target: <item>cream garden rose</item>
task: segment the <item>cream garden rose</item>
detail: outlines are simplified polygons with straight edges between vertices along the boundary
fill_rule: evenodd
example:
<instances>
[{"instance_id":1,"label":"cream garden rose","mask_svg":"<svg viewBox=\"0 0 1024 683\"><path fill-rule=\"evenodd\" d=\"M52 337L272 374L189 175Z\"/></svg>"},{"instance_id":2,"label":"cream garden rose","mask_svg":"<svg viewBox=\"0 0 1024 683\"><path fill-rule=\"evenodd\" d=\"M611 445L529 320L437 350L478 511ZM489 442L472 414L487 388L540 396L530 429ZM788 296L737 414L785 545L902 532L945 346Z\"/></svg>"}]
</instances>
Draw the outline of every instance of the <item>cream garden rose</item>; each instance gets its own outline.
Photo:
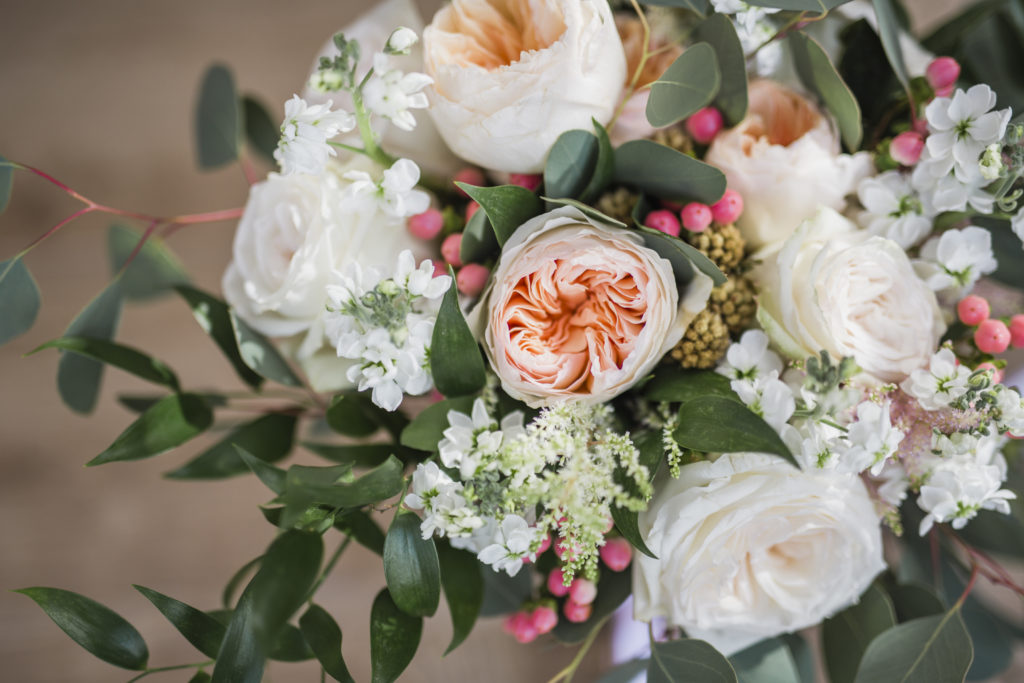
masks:
<instances>
[{"instance_id":1,"label":"cream garden rose","mask_svg":"<svg viewBox=\"0 0 1024 683\"><path fill-rule=\"evenodd\" d=\"M814 105L797 93L769 80L755 80L749 86L749 114L738 126L717 135L704 160L724 171L729 187L744 196L744 212L736 223L752 249L784 241L804 220L813 216L821 206L843 211L847 196L854 191L858 182L870 173L871 161L868 153L840 154L839 139L829 121Z\"/></svg>"},{"instance_id":2,"label":"cream garden rose","mask_svg":"<svg viewBox=\"0 0 1024 683\"><path fill-rule=\"evenodd\" d=\"M801 359L825 349L835 357L852 356L863 371L880 381L900 382L916 369L926 366L946 327L934 293L918 276L904 250L894 241L859 230L854 224L831 209L822 209L814 218L803 223L774 256L770 256L752 273L761 293L759 318L769 335L788 356Z\"/></svg>"},{"instance_id":3,"label":"cream garden rose","mask_svg":"<svg viewBox=\"0 0 1024 683\"><path fill-rule=\"evenodd\" d=\"M604 0L456 0L439 11L423 34L425 69L435 83L429 91L432 118L448 146L461 158L492 170L533 174L542 170L549 149L563 132L577 128L591 129L591 118L607 124L614 112L626 74L625 54L608 3Z\"/></svg>"},{"instance_id":4,"label":"cream garden rose","mask_svg":"<svg viewBox=\"0 0 1024 683\"><path fill-rule=\"evenodd\" d=\"M484 319L484 348L507 393L535 408L570 400L601 403L623 392L646 375L679 340L694 317L705 307L713 282L699 271L683 292L678 291L670 263L645 246L638 235L591 220L575 208L566 207L535 217L520 227L505 244L490 287L475 312Z\"/></svg>"},{"instance_id":5,"label":"cream garden rose","mask_svg":"<svg viewBox=\"0 0 1024 683\"><path fill-rule=\"evenodd\" d=\"M880 524L869 494L858 476L804 472L775 456L752 453L725 454L714 461L684 465L678 478L664 478L648 509L639 515L640 534L659 560L637 553L633 578L634 616L642 622L660 616L685 629L687 636L706 640L728 656L762 639L811 626L856 601L884 566Z\"/></svg>"}]
</instances>

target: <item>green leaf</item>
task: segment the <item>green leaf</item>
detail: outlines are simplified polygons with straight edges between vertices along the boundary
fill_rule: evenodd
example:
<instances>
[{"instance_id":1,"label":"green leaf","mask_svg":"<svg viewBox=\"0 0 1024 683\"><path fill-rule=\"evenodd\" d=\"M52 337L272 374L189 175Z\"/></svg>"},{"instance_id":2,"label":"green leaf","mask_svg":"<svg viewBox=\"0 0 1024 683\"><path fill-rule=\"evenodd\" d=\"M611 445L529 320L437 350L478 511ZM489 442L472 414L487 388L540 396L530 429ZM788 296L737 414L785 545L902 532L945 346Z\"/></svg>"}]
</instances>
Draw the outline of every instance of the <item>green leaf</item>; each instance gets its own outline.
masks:
<instances>
[{"instance_id":1,"label":"green leaf","mask_svg":"<svg viewBox=\"0 0 1024 683\"><path fill-rule=\"evenodd\" d=\"M456 181L456 184L474 200L478 202L490 222L499 245L503 245L522 224L543 212L543 203L535 193L516 185L504 185L492 187L477 187Z\"/></svg>"},{"instance_id":2,"label":"green leaf","mask_svg":"<svg viewBox=\"0 0 1024 683\"><path fill-rule=\"evenodd\" d=\"M296 416L270 412L233 430L230 434L190 461L164 476L173 479L219 479L245 473L250 470L235 448L243 449L252 456L266 463L276 462L286 457L291 450L297 421Z\"/></svg>"},{"instance_id":3,"label":"green leaf","mask_svg":"<svg viewBox=\"0 0 1024 683\"><path fill-rule=\"evenodd\" d=\"M168 387L173 391L180 391L180 386L176 375L166 364L135 349L106 340L83 337L66 336L45 343L33 350L30 355L49 348L60 349L116 367L145 380Z\"/></svg>"},{"instance_id":4,"label":"green leaf","mask_svg":"<svg viewBox=\"0 0 1024 683\"><path fill-rule=\"evenodd\" d=\"M794 63L801 80L807 88L816 93L835 118L842 138L848 150L855 151L859 148L863 133L861 122L861 113L859 105L849 88L843 81L825 51L817 41L798 31L791 34L788 40L793 53Z\"/></svg>"},{"instance_id":5,"label":"green leaf","mask_svg":"<svg viewBox=\"0 0 1024 683\"><path fill-rule=\"evenodd\" d=\"M234 595L238 587L241 583L252 571L258 567L263 558L262 554L243 565L229 580L222 593L222 604L226 608L233 604L234 600Z\"/></svg>"},{"instance_id":6,"label":"green leaf","mask_svg":"<svg viewBox=\"0 0 1024 683\"><path fill-rule=\"evenodd\" d=\"M272 466L262 459L248 452L241 447L236 445L235 447L238 455L241 459L260 480L265 485L272 491L279 495L283 493L286 487L287 473L282 469Z\"/></svg>"},{"instance_id":7,"label":"green leaf","mask_svg":"<svg viewBox=\"0 0 1024 683\"><path fill-rule=\"evenodd\" d=\"M590 183L598 164L600 145L598 138L587 130L568 130L561 134L549 152L544 169L544 194L553 197L580 198Z\"/></svg>"},{"instance_id":8,"label":"green leaf","mask_svg":"<svg viewBox=\"0 0 1024 683\"><path fill-rule=\"evenodd\" d=\"M675 365L665 365L656 367L654 377L643 388L644 395L648 400L658 402L678 402L683 403L711 396L715 396L740 401L732 389L728 378L714 371L685 369Z\"/></svg>"},{"instance_id":9,"label":"green leaf","mask_svg":"<svg viewBox=\"0 0 1024 683\"><path fill-rule=\"evenodd\" d=\"M388 499L401 493L403 487L402 464L398 459L392 456L383 464L350 483L309 483L308 479L303 480L303 476L313 470L325 470L340 471L340 465L333 468L313 468L294 466L289 469L285 489L280 501L285 504L286 508L282 524L287 527L298 520L306 509L315 505L324 505L334 508L354 508Z\"/></svg>"},{"instance_id":10,"label":"green leaf","mask_svg":"<svg viewBox=\"0 0 1024 683\"><path fill-rule=\"evenodd\" d=\"M809 11L816 12L823 14L832 9L850 1L851 0L748 0L748 4L758 6L794 11Z\"/></svg>"},{"instance_id":11,"label":"green leaf","mask_svg":"<svg viewBox=\"0 0 1024 683\"><path fill-rule=\"evenodd\" d=\"M224 65L213 65L205 73L202 81L196 113L196 138L199 167L210 169L219 167L236 160L239 152L241 121L241 112L232 74Z\"/></svg>"},{"instance_id":12,"label":"green leaf","mask_svg":"<svg viewBox=\"0 0 1024 683\"><path fill-rule=\"evenodd\" d=\"M712 279L715 286L719 286L725 283L727 278L713 262L698 250L682 240L642 225L638 223L638 229L646 246L671 262L677 281L688 282L692 279L693 266Z\"/></svg>"},{"instance_id":13,"label":"green leaf","mask_svg":"<svg viewBox=\"0 0 1024 683\"><path fill-rule=\"evenodd\" d=\"M12 192L14 168L7 159L0 155L0 215L7 209ZM4 267L0 264L0 268Z\"/></svg>"},{"instance_id":14,"label":"green leaf","mask_svg":"<svg viewBox=\"0 0 1024 683\"><path fill-rule=\"evenodd\" d=\"M639 462L647 468L650 480L653 480L664 457L665 451L660 430L652 430L634 439L634 444L639 452ZM638 521L638 512L621 507L613 506L611 511L613 520L617 529L636 549L652 558L657 559L656 555L648 548L639 530ZM631 477L626 476L622 471L616 470L616 482L625 487L627 491L633 495L637 495L637 488Z\"/></svg>"},{"instance_id":15,"label":"green leaf","mask_svg":"<svg viewBox=\"0 0 1024 683\"><path fill-rule=\"evenodd\" d=\"M445 654L452 651L462 643L471 632L480 613L484 595L484 585L482 575L482 566L473 553L453 548L447 542L436 545L440 566L441 581L453 624L453 636Z\"/></svg>"},{"instance_id":16,"label":"green leaf","mask_svg":"<svg viewBox=\"0 0 1024 683\"><path fill-rule=\"evenodd\" d=\"M451 399L446 399L433 404L424 409L402 432L400 443L404 446L428 452L437 452L438 444L443 438L443 433L449 426L448 414L450 410L470 415L475 398L467 396Z\"/></svg>"},{"instance_id":17,"label":"green leaf","mask_svg":"<svg viewBox=\"0 0 1024 683\"><path fill-rule=\"evenodd\" d=\"M272 660L288 662L294 662L307 661L315 658L315 654L311 649L300 630L294 626L286 623L282 628L276 640L269 656Z\"/></svg>"},{"instance_id":18,"label":"green leaf","mask_svg":"<svg viewBox=\"0 0 1024 683\"><path fill-rule=\"evenodd\" d=\"M901 30L895 5L893 0L872 0L878 24L878 34L883 46L885 53L894 72L905 89L909 89L909 77L900 44L900 38Z\"/></svg>"},{"instance_id":19,"label":"green leaf","mask_svg":"<svg viewBox=\"0 0 1024 683\"><path fill-rule=\"evenodd\" d=\"M779 636L789 650L798 672L800 683L816 683L816 665L810 645L805 638L798 634L792 633Z\"/></svg>"},{"instance_id":20,"label":"green leaf","mask_svg":"<svg viewBox=\"0 0 1024 683\"><path fill-rule=\"evenodd\" d=\"M739 402L719 396L709 396L701 400L684 403L679 409L679 425L673 434L678 443L685 448L708 453L758 452L779 455L796 466L796 462L788 448L775 431L760 417Z\"/></svg>"},{"instance_id":21,"label":"green leaf","mask_svg":"<svg viewBox=\"0 0 1024 683\"><path fill-rule=\"evenodd\" d=\"M648 669L648 683L737 683L737 676L728 660L712 646L705 641L694 639L683 639L671 641L653 643L651 663Z\"/></svg>"},{"instance_id":22,"label":"green leaf","mask_svg":"<svg viewBox=\"0 0 1024 683\"><path fill-rule=\"evenodd\" d=\"M177 286L176 290L190 306L193 316L205 332L210 335L230 362L241 379L252 388L258 388L262 382L262 377L247 366L240 355L231 322L231 318L228 306L222 301L200 290L186 286Z\"/></svg>"},{"instance_id":23,"label":"green leaf","mask_svg":"<svg viewBox=\"0 0 1024 683\"><path fill-rule=\"evenodd\" d=\"M673 7L691 10L701 16L705 15L709 10L709 0L645 0L644 4L658 6Z\"/></svg>"},{"instance_id":24,"label":"green leaf","mask_svg":"<svg viewBox=\"0 0 1024 683\"><path fill-rule=\"evenodd\" d=\"M462 233L462 239L460 247L460 260L464 263L478 263L485 262L498 253L499 249L498 241L485 212L477 210L467 222Z\"/></svg>"},{"instance_id":25,"label":"green leaf","mask_svg":"<svg viewBox=\"0 0 1024 683\"><path fill-rule=\"evenodd\" d=\"M989 608L976 599L966 601L961 612L974 649L974 657L967 675L967 680L988 680L1001 674L1011 665L1016 645L1016 634L1009 628L1007 623L1000 618Z\"/></svg>"},{"instance_id":26,"label":"green leaf","mask_svg":"<svg viewBox=\"0 0 1024 683\"><path fill-rule=\"evenodd\" d=\"M876 582L862 595L858 603L824 621L822 635L823 647L826 663L832 683L853 683L860 661L873 639L880 634L896 625L896 614L890 598Z\"/></svg>"},{"instance_id":27,"label":"green leaf","mask_svg":"<svg viewBox=\"0 0 1024 683\"><path fill-rule=\"evenodd\" d=\"M399 447L389 444L376 444L342 445L303 442L303 447L328 460L341 464L347 464L357 467L374 467L378 466L387 460L389 456L399 453L403 455L409 454Z\"/></svg>"},{"instance_id":28,"label":"green leaf","mask_svg":"<svg viewBox=\"0 0 1024 683\"><path fill-rule=\"evenodd\" d=\"M242 360L248 367L259 375L263 377L287 386L301 387L302 383L275 346L268 341L264 336L252 328L233 311L230 311L230 319L236 345Z\"/></svg>"},{"instance_id":29,"label":"green leaf","mask_svg":"<svg viewBox=\"0 0 1024 683\"><path fill-rule=\"evenodd\" d=\"M29 330L33 325L38 315L41 299L39 290L29 270L20 257L11 260L0 262L0 345L5 344ZM11 170L0 167L0 173Z\"/></svg>"},{"instance_id":30,"label":"green leaf","mask_svg":"<svg viewBox=\"0 0 1024 683\"><path fill-rule=\"evenodd\" d=\"M596 119L591 119L598 145L598 156L589 182L580 195L582 202L591 202L597 199L610 183L614 175L615 161L614 150L608 132Z\"/></svg>"},{"instance_id":31,"label":"green leaf","mask_svg":"<svg viewBox=\"0 0 1024 683\"><path fill-rule=\"evenodd\" d=\"M423 621L421 617L413 617L399 609L385 588L378 594L371 608L371 621L370 626L372 683L393 683L409 665L418 647L422 632Z\"/></svg>"},{"instance_id":32,"label":"green leaf","mask_svg":"<svg viewBox=\"0 0 1024 683\"><path fill-rule=\"evenodd\" d=\"M98 396L104 368L104 363L76 354L63 354L58 364L57 380L58 390L64 403L76 412L87 414L94 409ZM77 315L65 332L65 336L112 340L119 322L122 305L122 299L119 287L116 281L110 284Z\"/></svg>"},{"instance_id":33,"label":"green leaf","mask_svg":"<svg viewBox=\"0 0 1024 683\"><path fill-rule=\"evenodd\" d=\"M579 643L585 640L595 625L599 624L621 606L630 595L632 590L632 566L621 572L610 572L602 573L599 583L598 595L594 602L590 618L584 623L573 623L563 619L559 621L553 632L557 639L564 643Z\"/></svg>"},{"instance_id":34,"label":"green leaf","mask_svg":"<svg viewBox=\"0 0 1024 683\"><path fill-rule=\"evenodd\" d=\"M641 658L630 660L618 665L604 673L597 683L631 683L640 674L647 671L652 661L648 658Z\"/></svg>"},{"instance_id":35,"label":"green leaf","mask_svg":"<svg viewBox=\"0 0 1024 683\"><path fill-rule=\"evenodd\" d=\"M212 410L200 395L185 393L166 397L149 409L138 418L104 451L89 462L88 467L117 461L134 460L155 456L181 445L209 428L213 420Z\"/></svg>"},{"instance_id":36,"label":"green leaf","mask_svg":"<svg viewBox=\"0 0 1024 683\"><path fill-rule=\"evenodd\" d=\"M216 657L226 632L225 626L204 612L154 590L138 585L132 586L151 602L191 644L208 657Z\"/></svg>"},{"instance_id":37,"label":"green leaf","mask_svg":"<svg viewBox=\"0 0 1024 683\"><path fill-rule=\"evenodd\" d=\"M532 584L530 574L523 571L519 572L513 577L508 576L505 572L487 568L481 570L484 586L484 596L479 616L486 617L500 616L517 611L530 596L532 592Z\"/></svg>"},{"instance_id":38,"label":"green leaf","mask_svg":"<svg viewBox=\"0 0 1024 683\"><path fill-rule=\"evenodd\" d=\"M355 683L350 674L344 661L341 649L342 643L342 634L340 628L328 612L316 604L311 604L301 618L299 623L302 634L326 673L336 680L342 683Z\"/></svg>"},{"instance_id":39,"label":"green leaf","mask_svg":"<svg viewBox=\"0 0 1024 683\"><path fill-rule=\"evenodd\" d=\"M430 356L431 370L437 390L446 397L464 396L478 393L484 386L486 377L483 360L475 339L459 307L457 289L454 284L454 272L449 268L453 283L444 296L433 331Z\"/></svg>"},{"instance_id":40,"label":"green leaf","mask_svg":"<svg viewBox=\"0 0 1024 683\"><path fill-rule=\"evenodd\" d=\"M211 683L212 679L210 675L205 672L200 670L190 679L189 678L189 683Z\"/></svg>"},{"instance_id":41,"label":"green leaf","mask_svg":"<svg viewBox=\"0 0 1024 683\"><path fill-rule=\"evenodd\" d=\"M182 265L159 237L150 236L120 277L120 287L125 298L142 300L154 298L166 293L174 286L187 283L189 279ZM142 238L142 234L131 228L122 225L114 224L108 230L108 246L114 276L118 274Z\"/></svg>"},{"instance_id":42,"label":"green leaf","mask_svg":"<svg viewBox=\"0 0 1024 683\"><path fill-rule=\"evenodd\" d=\"M861 662L855 679L856 683L950 683L963 681L973 658L973 647L959 610L955 608L947 613L915 619L889 629L872 640Z\"/></svg>"},{"instance_id":43,"label":"green leaf","mask_svg":"<svg viewBox=\"0 0 1024 683\"><path fill-rule=\"evenodd\" d=\"M964 11L956 15L938 27L922 41L922 45L929 51L937 55L952 55L957 52L963 38L982 21L1007 4L1007 0L982 0L966 7Z\"/></svg>"},{"instance_id":44,"label":"green leaf","mask_svg":"<svg viewBox=\"0 0 1024 683\"><path fill-rule=\"evenodd\" d=\"M246 139L253 149L261 155L268 163L277 164L273 155L279 141L280 131L273 118L264 105L255 96L245 95L242 99Z\"/></svg>"},{"instance_id":45,"label":"green leaf","mask_svg":"<svg viewBox=\"0 0 1024 683\"><path fill-rule=\"evenodd\" d=\"M254 626L254 614L252 604L252 595L246 591L231 616L221 647L217 654L215 666L212 677L212 683L261 683L265 664L265 655L256 637Z\"/></svg>"},{"instance_id":46,"label":"green leaf","mask_svg":"<svg viewBox=\"0 0 1024 683\"><path fill-rule=\"evenodd\" d=\"M373 519L367 513L360 510L352 510L337 519L334 525L339 531L353 538L359 543L376 554L382 556L385 542L385 534Z\"/></svg>"},{"instance_id":47,"label":"green leaf","mask_svg":"<svg viewBox=\"0 0 1024 683\"><path fill-rule=\"evenodd\" d=\"M420 519L416 514L400 512L395 516L386 536L383 557L384 572L389 592L396 605L403 611L413 616L431 616L436 612L440 597L440 570L438 554L432 539L423 539L420 530Z\"/></svg>"},{"instance_id":48,"label":"green leaf","mask_svg":"<svg viewBox=\"0 0 1024 683\"><path fill-rule=\"evenodd\" d=\"M619 147L615 154L615 181L660 198L679 202L698 201L710 205L720 200L726 188L725 176L721 171L676 150L649 140L632 140Z\"/></svg>"},{"instance_id":49,"label":"green leaf","mask_svg":"<svg viewBox=\"0 0 1024 683\"><path fill-rule=\"evenodd\" d=\"M309 592L317 577L322 557L322 540L320 535L294 529L283 532L269 546L258 571L246 589L252 600L252 626L258 640L266 651L274 643L282 627L309 596Z\"/></svg>"},{"instance_id":50,"label":"green leaf","mask_svg":"<svg viewBox=\"0 0 1024 683\"><path fill-rule=\"evenodd\" d=\"M931 590L916 584L899 584L888 587L888 592L897 616L897 620L901 623L922 617L930 616L943 613L945 609L941 601Z\"/></svg>"},{"instance_id":51,"label":"green leaf","mask_svg":"<svg viewBox=\"0 0 1024 683\"><path fill-rule=\"evenodd\" d=\"M540 198L549 203L564 206L570 206L577 209L587 217L600 223L624 229L628 227L626 224L614 218L608 216L596 209L578 200L567 198L553 198L544 196Z\"/></svg>"},{"instance_id":52,"label":"green leaf","mask_svg":"<svg viewBox=\"0 0 1024 683\"><path fill-rule=\"evenodd\" d=\"M715 49L707 43L696 43L681 54L652 85L646 108L646 116L651 125L657 128L672 125L687 118L698 110L710 104L719 91L722 80Z\"/></svg>"},{"instance_id":53,"label":"green leaf","mask_svg":"<svg viewBox=\"0 0 1024 683\"><path fill-rule=\"evenodd\" d=\"M966 527L958 532L961 537L972 545L985 550L1016 558L1024 558L1024 526L1019 519L1012 516L986 510L982 510Z\"/></svg>"},{"instance_id":54,"label":"green leaf","mask_svg":"<svg viewBox=\"0 0 1024 683\"><path fill-rule=\"evenodd\" d=\"M706 42L714 49L721 78L721 84L713 103L721 112L728 126L735 126L746 117L748 106L746 60L744 51L732 20L722 14L713 14L697 26L695 33L696 40Z\"/></svg>"},{"instance_id":55,"label":"green leaf","mask_svg":"<svg viewBox=\"0 0 1024 683\"><path fill-rule=\"evenodd\" d=\"M148 657L148 649L142 637L134 627L119 615L103 605L77 593L57 588L33 587L14 591L33 599L46 613L70 638L99 659L119 667L134 670L145 670Z\"/></svg>"},{"instance_id":56,"label":"green leaf","mask_svg":"<svg viewBox=\"0 0 1024 683\"><path fill-rule=\"evenodd\" d=\"M800 675L790 649L781 638L771 638L760 642L733 655L729 660L740 683L801 683Z\"/></svg>"},{"instance_id":57,"label":"green leaf","mask_svg":"<svg viewBox=\"0 0 1024 683\"><path fill-rule=\"evenodd\" d=\"M329 427L336 432L348 436L359 438L370 436L383 427L396 439L408 423L408 419L401 411L390 412L376 406L366 394L352 391L334 395L326 413L326 420Z\"/></svg>"}]
</instances>

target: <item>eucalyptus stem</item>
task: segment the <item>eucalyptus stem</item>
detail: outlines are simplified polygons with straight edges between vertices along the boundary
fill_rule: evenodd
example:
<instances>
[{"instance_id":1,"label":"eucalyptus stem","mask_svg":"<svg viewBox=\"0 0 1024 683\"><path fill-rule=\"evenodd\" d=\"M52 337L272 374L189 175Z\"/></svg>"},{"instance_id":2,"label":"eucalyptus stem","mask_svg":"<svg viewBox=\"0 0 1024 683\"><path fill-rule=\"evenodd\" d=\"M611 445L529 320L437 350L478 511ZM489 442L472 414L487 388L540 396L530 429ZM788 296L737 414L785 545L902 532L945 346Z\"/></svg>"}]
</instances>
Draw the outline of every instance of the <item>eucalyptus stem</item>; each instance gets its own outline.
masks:
<instances>
[{"instance_id":1,"label":"eucalyptus stem","mask_svg":"<svg viewBox=\"0 0 1024 683\"><path fill-rule=\"evenodd\" d=\"M138 675L126 682L133 683L155 673L194 668L198 669L215 664L214 659L201 662L152 668L148 668Z\"/></svg>"},{"instance_id":2,"label":"eucalyptus stem","mask_svg":"<svg viewBox=\"0 0 1024 683\"><path fill-rule=\"evenodd\" d=\"M558 683L558 681L565 681L565 683L570 683L586 655L595 641L597 636L610 617L610 615L601 619L594 627L581 645L576 655L569 665L547 682L550 683Z\"/></svg>"},{"instance_id":3,"label":"eucalyptus stem","mask_svg":"<svg viewBox=\"0 0 1024 683\"><path fill-rule=\"evenodd\" d=\"M649 49L651 32L646 16L637 0L630 0L641 24L643 33L641 57L629 83L611 119L606 128L611 129L623 112L628 101L637 90L637 85L648 60L652 54Z\"/></svg>"}]
</instances>

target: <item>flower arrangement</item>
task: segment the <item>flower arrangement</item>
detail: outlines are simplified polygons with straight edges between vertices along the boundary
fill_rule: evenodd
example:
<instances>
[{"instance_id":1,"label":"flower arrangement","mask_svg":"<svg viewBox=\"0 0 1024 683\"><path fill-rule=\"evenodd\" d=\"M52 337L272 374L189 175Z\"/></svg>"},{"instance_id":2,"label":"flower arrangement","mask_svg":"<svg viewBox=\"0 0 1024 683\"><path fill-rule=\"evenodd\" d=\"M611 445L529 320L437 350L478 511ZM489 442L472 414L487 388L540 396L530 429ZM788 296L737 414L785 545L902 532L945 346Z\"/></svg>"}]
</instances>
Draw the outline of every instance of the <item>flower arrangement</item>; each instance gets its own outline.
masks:
<instances>
[{"instance_id":1,"label":"flower arrangement","mask_svg":"<svg viewBox=\"0 0 1024 683\"><path fill-rule=\"evenodd\" d=\"M463 644L479 617L500 616L514 640L556 639L580 649L553 681L571 680L603 627L623 608L650 628L647 654L619 664L603 680L790 682L814 681L814 655L800 631L820 626L821 662L831 681L959 681L996 676L1008 667L1022 628L973 591L981 578L1020 600L1024 590L998 558L1024 556L1024 528L1014 502L1021 487L1024 399L1008 382L1007 352L1024 347L1024 316L1010 292L1024 289L1024 121L1024 90L998 68L989 73L977 40L1019 47L1024 21L1012 2L982 2L920 43L907 32L896 0L650 0L452 0L425 27L405 0L389 0L373 15L334 35L280 121L236 93L230 71L213 66L204 77L197 107L197 149L204 168L242 160L252 181L245 208L165 218L103 206L32 166L0 159L0 209L8 203L15 170L40 176L85 205L0 266L0 343L30 331L41 300L22 256L80 214L100 212L138 220L144 230L112 229L116 277L46 348L62 352L57 385L69 408L91 412L106 364L159 386L163 393L121 400L139 416L89 466L158 456L216 427L224 438L172 474L183 480L255 475L269 491L261 515L279 531L267 550L230 580L223 610L202 610L150 588L136 587L207 659L194 663L150 668L145 640L124 618L86 596L55 588L22 588L79 646L140 678L172 669L191 669L193 681L261 681L267 660L318 660L324 680L352 681L341 650L343 618L316 603L317 590L352 540L381 555L382 578L369 624L373 681L397 681L418 649L423 623L446 600L454 630L449 650ZM186 390L168 365L114 338L123 300L164 295L179 297L235 370L247 391ZM162 238L194 223L239 219L220 297L193 287ZM241 424L225 416L237 401L266 397L269 382L282 398ZM260 178L239 151L247 144L277 166ZM320 466L281 463L300 446L323 460Z\"/></svg>"}]
</instances>

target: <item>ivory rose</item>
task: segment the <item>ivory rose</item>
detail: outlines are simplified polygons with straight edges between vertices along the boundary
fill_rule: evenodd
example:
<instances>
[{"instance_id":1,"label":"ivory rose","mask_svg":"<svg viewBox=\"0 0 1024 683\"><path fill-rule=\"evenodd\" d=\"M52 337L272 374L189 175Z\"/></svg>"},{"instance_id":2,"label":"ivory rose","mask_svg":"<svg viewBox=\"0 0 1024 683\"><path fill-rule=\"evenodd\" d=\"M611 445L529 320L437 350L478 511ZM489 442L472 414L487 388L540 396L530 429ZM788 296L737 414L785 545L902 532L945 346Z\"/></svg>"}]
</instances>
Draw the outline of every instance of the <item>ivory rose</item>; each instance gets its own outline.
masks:
<instances>
[{"instance_id":1,"label":"ivory rose","mask_svg":"<svg viewBox=\"0 0 1024 683\"><path fill-rule=\"evenodd\" d=\"M568 400L602 403L623 392L646 375L679 340L694 317L705 307L713 283L699 271L684 291L678 292L671 264L646 247L637 234L592 221L575 208L564 207L532 219L520 227L505 244L490 287L477 310L485 317L484 348L507 393L535 408Z\"/></svg>"},{"instance_id":2,"label":"ivory rose","mask_svg":"<svg viewBox=\"0 0 1024 683\"><path fill-rule=\"evenodd\" d=\"M736 127L719 134L709 148L705 160L723 171L729 188L743 195L745 210L736 223L751 248L755 249L783 241L805 220L814 215L821 206L842 210L846 204L846 196L853 192L859 180L870 173L871 163L868 153L840 154L839 140L831 124L814 105L797 93L769 80L755 80L749 86L749 110L747 118Z\"/></svg>"},{"instance_id":3,"label":"ivory rose","mask_svg":"<svg viewBox=\"0 0 1024 683\"><path fill-rule=\"evenodd\" d=\"M753 276L759 287L762 323L771 337L788 355L803 359L825 349L835 357L852 356L863 371L881 381L898 383L915 370L927 365L946 327L934 293L917 274L903 249L893 241L858 229L854 224L831 209L822 209L814 218L803 223L778 251L755 269Z\"/></svg>"},{"instance_id":4,"label":"ivory rose","mask_svg":"<svg viewBox=\"0 0 1024 683\"><path fill-rule=\"evenodd\" d=\"M753 453L736 453L682 467L679 478L664 477L647 510L639 514L639 530L647 545L659 559L637 553L633 577L634 617L645 622L659 616L684 629L689 637L706 640L727 656L767 637L811 626L856 601L884 566L881 530L870 496L858 476L804 472L775 456Z\"/></svg>"},{"instance_id":5,"label":"ivory rose","mask_svg":"<svg viewBox=\"0 0 1024 683\"><path fill-rule=\"evenodd\" d=\"M433 120L448 146L461 158L492 170L532 174L542 170L549 149L562 133L572 129L591 129L591 118L606 124L612 116L625 79L626 63L622 45L607 0L455 0L440 10L423 33L425 69L435 84L428 90Z\"/></svg>"}]
</instances>

